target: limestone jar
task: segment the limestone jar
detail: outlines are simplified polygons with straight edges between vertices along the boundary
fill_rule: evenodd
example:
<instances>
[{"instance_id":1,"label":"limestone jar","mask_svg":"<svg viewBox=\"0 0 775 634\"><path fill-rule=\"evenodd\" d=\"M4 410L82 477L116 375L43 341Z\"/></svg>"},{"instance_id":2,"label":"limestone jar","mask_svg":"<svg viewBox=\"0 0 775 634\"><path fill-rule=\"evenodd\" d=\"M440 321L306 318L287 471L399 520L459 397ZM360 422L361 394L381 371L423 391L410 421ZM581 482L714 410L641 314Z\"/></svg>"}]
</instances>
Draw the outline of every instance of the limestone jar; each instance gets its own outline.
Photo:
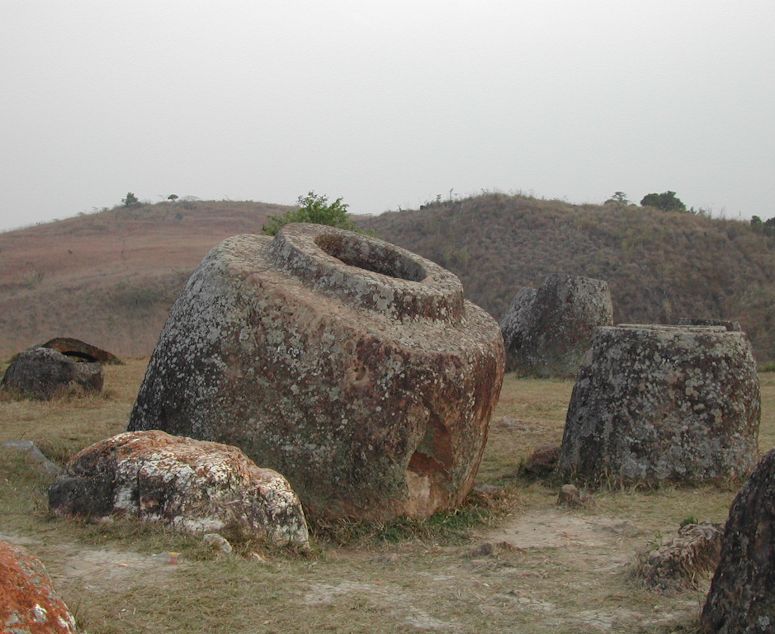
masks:
<instances>
[{"instance_id":1,"label":"limestone jar","mask_svg":"<svg viewBox=\"0 0 775 634\"><path fill-rule=\"evenodd\" d=\"M386 520L399 515L422 517L459 504L471 488L484 449L491 413L501 390L505 356L500 328L488 314L465 299L458 277L417 255L377 239L321 225L294 224L285 226L274 238L252 235L233 236L214 248L200 264L175 304L154 351L130 419L129 430L152 429L240 446L260 466L273 468L287 477L310 515Z\"/></svg>"}]
</instances>

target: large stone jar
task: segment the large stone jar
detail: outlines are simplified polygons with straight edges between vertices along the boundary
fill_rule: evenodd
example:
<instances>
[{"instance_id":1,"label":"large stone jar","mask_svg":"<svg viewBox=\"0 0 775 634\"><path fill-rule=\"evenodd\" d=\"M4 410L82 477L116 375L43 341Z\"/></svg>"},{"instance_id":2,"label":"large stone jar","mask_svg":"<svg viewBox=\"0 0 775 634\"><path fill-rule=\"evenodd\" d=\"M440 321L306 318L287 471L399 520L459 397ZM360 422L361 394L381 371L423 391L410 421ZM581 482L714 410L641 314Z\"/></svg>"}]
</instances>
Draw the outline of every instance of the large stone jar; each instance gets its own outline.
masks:
<instances>
[{"instance_id":1,"label":"large stone jar","mask_svg":"<svg viewBox=\"0 0 775 634\"><path fill-rule=\"evenodd\" d=\"M663 481L701 482L745 477L755 465L760 414L760 392L756 365L745 333L720 327L623 325L599 328L577 377L567 415L558 470L567 478L593 483L639 482L653 484Z\"/></svg>"},{"instance_id":2,"label":"large stone jar","mask_svg":"<svg viewBox=\"0 0 775 634\"><path fill-rule=\"evenodd\" d=\"M538 289L524 288L515 296L509 309L500 322L505 344L507 370L525 376L556 377L571 377L575 375L589 346L596 327L613 324L613 308L608 284L604 281L587 277L553 274L546 278L542 286Z\"/></svg>"},{"instance_id":3,"label":"large stone jar","mask_svg":"<svg viewBox=\"0 0 775 634\"><path fill-rule=\"evenodd\" d=\"M159 429L172 433L237 445L258 463L285 474L311 515L384 519L402 515L422 517L459 504L471 488L486 442L489 419L502 385L504 357L500 328L484 311L464 299L459 278L427 260L381 240L320 225L295 224L284 227L275 238L252 235L233 236L213 249L194 273L173 308L152 357L131 416L129 430Z\"/></svg>"},{"instance_id":4,"label":"large stone jar","mask_svg":"<svg viewBox=\"0 0 775 634\"><path fill-rule=\"evenodd\" d=\"M767 633L775 631L775 523L775 450L771 450L759 463L750 478L738 493L731 507L723 536L720 560L715 572L702 614L701 621L702 630L708 634Z\"/></svg>"}]
</instances>

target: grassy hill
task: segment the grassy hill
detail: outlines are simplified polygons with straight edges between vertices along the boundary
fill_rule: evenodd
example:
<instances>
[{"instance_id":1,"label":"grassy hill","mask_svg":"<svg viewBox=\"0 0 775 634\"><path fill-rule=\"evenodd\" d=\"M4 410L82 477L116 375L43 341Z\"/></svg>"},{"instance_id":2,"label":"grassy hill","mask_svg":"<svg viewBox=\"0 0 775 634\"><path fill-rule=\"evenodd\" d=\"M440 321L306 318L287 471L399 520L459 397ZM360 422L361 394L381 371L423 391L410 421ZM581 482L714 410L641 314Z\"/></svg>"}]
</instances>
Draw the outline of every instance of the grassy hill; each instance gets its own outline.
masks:
<instances>
[{"instance_id":1,"label":"grassy hill","mask_svg":"<svg viewBox=\"0 0 775 634\"><path fill-rule=\"evenodd\" d=\"M174 300L193 269L213 246L231 234L259 232L268 214L284 213L286 207L250 202L177 202L115 209L0 234L0 354L7 355L55 336L78 337L123 356L144 356L150 354Z\"/></svg>"},{"instance_id":2,"label":"grassy hill","mask_svg":"<svg viewBox=\"0 0 775 634\"><path fill-rule=\"evenodd\" d=\"M358 218L361 224L387 239L436 261L461 276L468 296L499 319L519 287L538 285L548 273L562 272L606 279L612 288L616 321L671 322L682 316L738 318L752 337L759 360L775 360L775 279L775 238L755 233L747 224L647 209L569 204L518 196L486 195L412 210ZM123 356L145 356L151 352L172 303L191 272L211 247L230 234L259 232L268 215L285 212L287 207L251 202L178 202L116 209L0 234L0 355L6 356L56 336L78 337Z\"/></svg>"},{"instance_id":3,"label":"grassy hill","mask_svg":"<svg viewBox=\"0 0 775 634\"><path fill-rule=\"evenodd\" d=\"M387 240L421 254L460 275L468 297L500 319L519 287L539 285L545 276L553 272L581 275L607 280L611 286L615 322L648 322L671 323L681 317L724 317L740 320L752 339L758 360L775 359L775 239L753 231L747 223L643 208L569 204L520 196L489 194L457 201L427 205L424 209L393 212L363 220L362 224Z\"/></svg>"}]
</instances>

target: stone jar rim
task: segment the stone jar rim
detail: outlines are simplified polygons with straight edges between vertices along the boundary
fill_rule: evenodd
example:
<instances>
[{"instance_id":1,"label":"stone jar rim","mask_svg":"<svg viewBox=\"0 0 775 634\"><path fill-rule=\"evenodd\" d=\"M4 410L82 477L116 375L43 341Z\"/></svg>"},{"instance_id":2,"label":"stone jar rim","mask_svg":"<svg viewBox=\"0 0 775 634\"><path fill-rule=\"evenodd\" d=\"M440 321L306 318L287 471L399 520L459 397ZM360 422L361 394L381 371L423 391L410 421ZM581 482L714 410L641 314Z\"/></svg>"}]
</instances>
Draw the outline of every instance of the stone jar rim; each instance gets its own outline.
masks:
<instances>
[{"instance_id":1,"label":"stone jar rim","mask_svg":"<svg viewBox=\"0 0 775 634\"><path fill-rule=\"evenodd\" d=\"M300 223L294 223L283 226L271 243L269 253L274 264L307 285L355 306L387 314L395 318L425 318L450 322L459 322L463 313L463 287L457 276L430 261L399 247L373 237L323 225Z\"/></svg>"}]
</instances>

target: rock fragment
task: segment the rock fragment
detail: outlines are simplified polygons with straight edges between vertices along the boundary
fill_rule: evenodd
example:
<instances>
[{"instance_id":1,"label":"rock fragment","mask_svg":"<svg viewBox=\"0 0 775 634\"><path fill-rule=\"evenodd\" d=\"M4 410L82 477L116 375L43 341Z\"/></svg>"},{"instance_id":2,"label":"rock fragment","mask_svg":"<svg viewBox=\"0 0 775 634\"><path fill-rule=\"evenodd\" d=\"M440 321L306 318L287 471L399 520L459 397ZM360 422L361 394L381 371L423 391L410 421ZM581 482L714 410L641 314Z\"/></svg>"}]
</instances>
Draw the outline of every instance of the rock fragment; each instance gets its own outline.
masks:
<instances>
[{"instance_id":1,"label":"rock fragment","mask_svg":"<svg viewBox=\"0 0 775 634\"><path fill-rule=\"evenodd\" d=\"M560 506L564 506L570 508L578 508L590 505L592 501L592 499L590 495L580 490L573 484L565 484L561 486L558 496L557 503Z\"/></svg>"},{"instance_id":2,"label":"rock fragment","mask_svg":"<svg viewBox=\"0 0 775 634\"><path fill-rule=\"evenodd\" d=\"M523 474L530 478L544 478L553 474L557 466L560 452L560 445L552 444L545 444L537 447L530 455L525 462L522 468Z\"/></svg>"},{"instance_id":3,"label":"rock fragment","mask_svg":"<svg viewBox=\"0 0 775 634\"><path fill-rule=\"evenodd\" d=\"M714 571L719 560L722 540L722 531L720 525L709 523L691 523L681 527L676 536L648 551L640 554L633 571L635 576L643 581L649 588L662 592L670 592L696 586L699 578Z\"/></svg>"},{"instance_id":4,"label":"rock fragment","mask_svg":"<svg viewBox=\"0 0 775 634\"><path fill-rule=\"evenodd\" d=\"M115 515L127 515L150 521L160 521L184 532L205 533L226 530L241 537L264 540L272 544L307 547L308 530L300 502L286 480L275 471L258 467L236 447L175 436L158 431L123 433L95 444L76 454L67 465L66 470L49 489L49 506L54 513L65 516L81 516L97 518Z\"/></svg>"},{"instance_id":5,"label":"rock fragment","mask_svg":"<svg viewBox=\"0 0 775 634\"><path fill-rule=\"evenodd\" d=\"M33 399L46 400L75 391L81 391L87 393L96 393L101 391L103 386L103 372L100 364L93 362L82 362L52 349L38 347L29 349L16 356L7 369L0 384L1 388Z\"/></svg>"},{"instance_id":6,"label":"rock fragment","mask_svg":"<svg viewBox=\"0 0 775 634\"><path fill-rule=\"evenodd\" d=\"M733 502L724 531L720 557L702 613L701 624L704 632L719 634L757 634L775 631L775 514L775 449L764 456Z\"/></svg>"},{"instance_id":7,"label":"rock fragment","mask_svg":"<svg viewBox=\"0 0 775 634\"><path fill-rule=\"evenodd\" d=\"M230 554L234 550L230 542L222 536L217 533L208 533L203 536L203 542L209 545L215 550L219 551L225 554Z\"/></svg>"},{"instance_id":8,"label":"rock fragment","mask_svg":"<svg viewBox=\"0 0 775 634\"><path fill-rule=\"evenodd\" d=\"M51 581L41 561L22 548L0 540L0 631L9 633L52 634L70 634L77 631L75 619L68 608L53 588Z\"/></svg>"},{"instance_id":9,"label":"rock fragment","mask_svg":"<svg viewBox=\"0 0 775 634\"><path fill-rule=\"evenodd\" d=\"M56 350L67 356L89 362L98 362L104 365L123 365L123 361L111 353L98 347L78 339L67 337L57 337L46 342L40 345L40 347Z\"/></svg>"}]
</instances>

